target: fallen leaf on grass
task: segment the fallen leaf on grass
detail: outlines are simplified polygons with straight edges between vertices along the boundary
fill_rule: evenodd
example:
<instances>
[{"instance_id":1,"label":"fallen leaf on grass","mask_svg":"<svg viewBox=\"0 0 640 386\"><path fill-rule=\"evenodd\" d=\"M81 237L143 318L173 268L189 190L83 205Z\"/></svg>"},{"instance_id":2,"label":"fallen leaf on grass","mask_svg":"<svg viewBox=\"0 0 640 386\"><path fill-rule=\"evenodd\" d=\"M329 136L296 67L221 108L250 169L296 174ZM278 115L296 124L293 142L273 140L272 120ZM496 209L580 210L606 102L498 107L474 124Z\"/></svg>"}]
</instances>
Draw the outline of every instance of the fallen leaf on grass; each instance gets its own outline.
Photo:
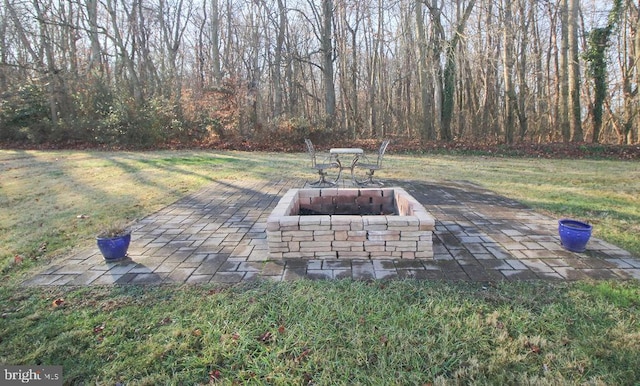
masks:
<instances>
[{"instance_id":1,"label":"fallen leaf on grass","mask_svg":"<svg viewBox=\"0 0 640 386\"><path fill-rule=\"evenodd\" d=\"M273 339L273 335L271 332L267 331L258 337L258 340L264 343L268 343L272 341Z\"/></svg>"},{"instance_id":2,"label":"fallen leaf on grass","mask_svg":"<svg viewBox=\"0 0 640 386\"><path fill-rule=\"evenodd\" d=\"M241 337L239 333L235 332L231 334L222 334L220 337L220 342L225 342L230 340L233 341L238 341L240 338Z\"/></svg>"},{"instance_id":3,"label":"fallen leaf on grass","mask_svg":"<svg viewBox=\"0 0 640 386\"><path fill-rule=\"evenodd\" d=\"M536 354L540 354L541 352L541 348L537 345L527 341L525 344L525 348L526 347L532 352Z\"/></svg>"},{"instance_id":4,"label":"fallen leaf on grass","mask_svg":"<svg viewBox=\"0 0 640 386\"><path fill-rule=\"evenodd\" d=\"M202 336L203 333L201 329L197 328L192 331L192 335L198 337Z\"/></svg>"},{"instance_id":5,"label":"fallen leaf on grass","mask_svg":"<svg viewBox=\"0 0 640 386\"><path fill-rule=\"evenodd\" d=\"M94 334L98 334L102 332L105 328L105 324L104 323L98 326L94 327L93 332Z\"/></svg>"},{"instance_id":6,"label":"fallen leaf on grass","mask_svg":"<svg viewBox=\"0 0 640 386\"><path fill-rule=\"evenodd\" d=\"M172 323L172 319L169 317L164 317L159 323L159 325L167 325Z\"/></svg>"},{"instance_id":7,"label":"fallen leaf on grass","mask_svg":"<svg viewBox=\"0 0 640 386\"><path fill-rule=\"evenodd\" d=\"M65 304L65 302L63 298L58 298L54 300L53 299L52 305L54 308L61 307Z\"/></svg>"},{"instance_id":8,"label":"fallen leaf on grass","mask_svg":"<svg viewBox=\"0 0 640 386\"><path fill-rule=\"evenodd\" d=\"M278 328L278 332L279 334L283 334L285 331L285 327L282 325L281 324Z\"/></svg>"},{"instance_id":9,"label":"fallen leaf on grass","mask_svg":"<svg viewBox=\"0 0 640 386\"><path fill-rule=\"evenodd\" d=\"M220 379L221 377L221 372L218 370L213 370L209 372L209 376L210 382L214 382Z\"/></svg>"},{"instance_id":10,"label":"fallen leaf on grass","mask_svg":"<svg viewBox=\"0 0 640 386\"><path fill-rule=\"evenodd\" d=\"M295 363L301 363L311 352L311 350L307 348L305 348L301 354L297 356L294 360Z\"/></svg>"}]
</instances>

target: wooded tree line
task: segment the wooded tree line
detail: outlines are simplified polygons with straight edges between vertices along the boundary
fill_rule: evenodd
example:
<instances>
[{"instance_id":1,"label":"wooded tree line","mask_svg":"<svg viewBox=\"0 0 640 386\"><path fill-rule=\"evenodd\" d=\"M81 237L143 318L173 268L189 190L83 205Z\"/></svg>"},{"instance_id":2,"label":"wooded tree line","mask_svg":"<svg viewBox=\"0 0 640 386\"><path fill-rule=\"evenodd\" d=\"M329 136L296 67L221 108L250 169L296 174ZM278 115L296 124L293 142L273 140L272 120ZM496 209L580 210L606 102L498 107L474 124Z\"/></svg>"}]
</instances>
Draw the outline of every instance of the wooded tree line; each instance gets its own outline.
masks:
<instances>
[{"instance_id":1,"label":"wooded tree line","mask_svg":"<svg viewBox=\"0 0 640 386\"><path fill-rule=\"evenodd\" d=\"M28 141L78 140L104 142L113 141L151 144L169 139L182 140L214 136L307 135L309 129L361 138L397 136L426 140L537 141L577 141L619 143L638 143L639 104L640 0L612 0L606 3L585 0L157 0L0 0L0 139Z\"/></svg>"}]
</instances>

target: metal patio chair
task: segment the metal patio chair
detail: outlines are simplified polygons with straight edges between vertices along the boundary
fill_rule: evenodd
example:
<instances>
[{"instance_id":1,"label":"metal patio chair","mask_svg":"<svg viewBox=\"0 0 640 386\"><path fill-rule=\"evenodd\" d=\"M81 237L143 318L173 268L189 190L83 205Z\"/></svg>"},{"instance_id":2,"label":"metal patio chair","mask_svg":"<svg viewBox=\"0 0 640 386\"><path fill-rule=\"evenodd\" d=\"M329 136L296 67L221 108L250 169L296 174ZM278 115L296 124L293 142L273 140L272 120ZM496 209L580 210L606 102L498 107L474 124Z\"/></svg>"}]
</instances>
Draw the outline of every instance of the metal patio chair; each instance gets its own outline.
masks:
<instances>
[{"instance_id":1,"label":"metal patio chair","mask_svg":"<svg viewBox=\"0 0 640 386\"><path fill-rule=\"evenodd\" d=\"M358 185L367 185L372 184L383 185L383 183L379 181L374 181L373 178L375 171L382 169L382 165L383 157L390 142L391 141L388 139L383 140L377 153L377 157L375 161L368 159L365 154L361 159L363 161L356 164L356 168L360 168L368 170L366 174L368 178L363 181L358 181Z\"/></svg>"},{"instance_id":2,"label":"metal patio chair","mask_svg":"<svg viewBox=\"0 0 640 386\"><path fill-rule=\"evenodd\" d=\"M326 178L327 174L326 170L333 168L338 168L339 166L337 162L331 162L330 157L326 157L322 163L317 163L317 154L314 147L313 142L309 139L305 139L306 146L312 162L312 168L318 171L319 175L318 181L309 184L314 186L325 185L334 185L337 183L334 181L327 181Z\"/></svg>"}]
</instances>

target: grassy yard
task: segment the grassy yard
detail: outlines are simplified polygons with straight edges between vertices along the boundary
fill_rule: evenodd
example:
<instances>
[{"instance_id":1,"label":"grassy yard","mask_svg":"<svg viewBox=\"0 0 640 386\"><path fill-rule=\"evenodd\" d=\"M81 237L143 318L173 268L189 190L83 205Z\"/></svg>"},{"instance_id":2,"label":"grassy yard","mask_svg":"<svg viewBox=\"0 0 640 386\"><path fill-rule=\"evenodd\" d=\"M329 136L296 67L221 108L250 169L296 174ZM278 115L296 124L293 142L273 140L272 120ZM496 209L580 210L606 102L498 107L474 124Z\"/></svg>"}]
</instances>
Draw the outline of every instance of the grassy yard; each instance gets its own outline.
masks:
<instances>
[{"instance_id":1,"label":"grassy yard","mask_svg":"<svg viewBox=\"0 0 640 386\"><path fill-rule=\"evenodd\" d=\"M46 266L50 260L90 245L98 228L118 219L138 219L217 179L279 179L284 168L295 171L293 176L312 179L306 155L230 152L159 152L141 153L0 151L0 265L3 277L0 294L0 364L62 364L69 384L204 384L209 382L271 384L505 384L638 384L640 373L640 284L636 281L621 283L502 283L495 285L401 281L364 283L347 281L245 284L231 287L199 286L57 288L23 288L18 283L34 270ZM476 183L557 217L575 217L594 223L594 234L640 256L640 163L619 161L511 159L467 156L391 155L379 177L433 181L462 180Z\"/></svg>"}]
</instances>

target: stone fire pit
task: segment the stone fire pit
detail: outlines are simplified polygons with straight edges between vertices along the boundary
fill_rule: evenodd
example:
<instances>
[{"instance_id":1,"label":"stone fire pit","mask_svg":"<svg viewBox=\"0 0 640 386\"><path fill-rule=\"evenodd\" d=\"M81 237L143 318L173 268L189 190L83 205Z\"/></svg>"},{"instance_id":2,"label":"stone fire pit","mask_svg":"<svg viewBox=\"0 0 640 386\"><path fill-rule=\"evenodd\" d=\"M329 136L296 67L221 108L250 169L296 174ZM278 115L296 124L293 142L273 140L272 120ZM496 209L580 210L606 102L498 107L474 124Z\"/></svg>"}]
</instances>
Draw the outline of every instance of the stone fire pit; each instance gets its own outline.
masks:
<instances>
[{"instance_id":1,"label":"stone fire pit","mask_svg":"<svg viewBox=\"0 0 640 386\"><path fill-rule=\"evenodd\" d=\"M401 188L384 188L338 189L334 188L318 189L291 189L281 199L267 220L267 237L270 257L275 259L290 258L329 259L385 259L400 258L404 259L433 258L432 237L435 221L418 201Z\"/></svg>"}]
</instances>

